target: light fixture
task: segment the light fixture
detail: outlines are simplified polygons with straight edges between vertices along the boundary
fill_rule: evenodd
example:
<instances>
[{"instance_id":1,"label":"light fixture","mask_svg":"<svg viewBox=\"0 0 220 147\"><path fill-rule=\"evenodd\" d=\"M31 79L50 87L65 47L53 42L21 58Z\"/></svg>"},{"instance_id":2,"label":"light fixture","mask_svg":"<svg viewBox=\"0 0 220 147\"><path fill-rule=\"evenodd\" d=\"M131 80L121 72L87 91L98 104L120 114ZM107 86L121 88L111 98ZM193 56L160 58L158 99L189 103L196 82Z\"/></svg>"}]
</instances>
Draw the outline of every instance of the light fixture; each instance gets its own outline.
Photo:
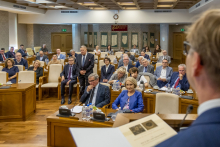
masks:
<instances>
[{"instance_id":1,"label":"light fixture","mask_svg":"<svg viewBox=\"0 0 220 147\"><path fill-rule=\"evenodd\" d=\"M91 6L93 6L96 5L94 6L98 5L92 2L85 2L83 3L76 3L80 5Z\"/></svg>"},{"instance_id":2,"label":"light fixture","mask_svg":"<svg viewBox=\"0 0 220 147\"><path fill-rule=\"evenodd\" d=\"M158 0L158 2L176 2L178 0Z\"/></svg>"},{"instance_id":3,"label":"light fixture","mask_svg":"<svg viewBox=\"0 0 220 147\"><path fill-rule=\"evenodd\" d=\"M131 2L118 2L119 5L135 5L135 3Z\"/></svg>"},{"instance_id":4,"label":"light fixture","mask_svg":"<svg viewBox=\"0 0 220 147\"><path fill-rule=\"evenodd\" d=\"M157 5L157 7L172 7L174 5Z\"/></svg>"}]
</instances>

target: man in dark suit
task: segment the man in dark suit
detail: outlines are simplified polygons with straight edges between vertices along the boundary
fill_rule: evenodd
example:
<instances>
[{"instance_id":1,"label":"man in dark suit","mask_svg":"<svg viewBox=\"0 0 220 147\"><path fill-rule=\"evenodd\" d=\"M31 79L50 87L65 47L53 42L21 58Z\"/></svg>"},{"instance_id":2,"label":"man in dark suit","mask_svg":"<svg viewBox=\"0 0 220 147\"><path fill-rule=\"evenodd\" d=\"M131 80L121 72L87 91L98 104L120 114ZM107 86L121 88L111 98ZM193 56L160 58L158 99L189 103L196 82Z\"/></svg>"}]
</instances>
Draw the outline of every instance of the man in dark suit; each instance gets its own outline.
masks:
<instances>
[{"instance_id":1,"label":"man in dark suit","mask_svg":"<svg viewBox=\"0 0 220 147\"><path fill-rule=\"evenodd\" d=\"M92 72L93 74L94 62L94 55L87 52L87 50L86 46L81 46L80 50L81 52L82 53L78 55L76 60L76 64L77 72L80 84L81 89L80 90L80 95L82 95L84 91L85 87L89 85L88 81L88 77Z\"/></svg>"},{"instance_id":2,"label":"man in dark suit","mask_svg":"<svg viewBox=\"0 0 220 147\"><path fill-rule=\"evenodd\" d=\"M128 55L129 59L133 61L133 62L137 61L135 59L135 56L133 54L132 56L130 52L126 52L128 53L124 53Z\"/></svg>"},{"instance_id":3,"label":"man in dark suit","mask_svg":"<svg viewBox=\"0 0 220 147\"><path fill-rule=\"evenodd\" d=\"M35 60L44 61L44 63L46 59L48 59L47 55L46 54L45 56L43 51L39 51L39 55L37 56Z\"/></svg>"},{"instance_id":4,"label":"man in dark suit","mask_svg":"<svg viewBox=\"0 0 220 147\"><path fill-rule=\"evenodd\" d=\"M20 48L17 52L21 53L22 57L23 57L27 56L27 52L24 48L24 45L22 44L21 43Z\"/></svg>"},{"instance_id":5,"label":"man in dark suit","mask_svg":"<svg viewBox=\"0 0 220 147\"><path fill-rule=\"evenodd\" d=\"M10 58L15 58L15 56L14 47L12 47L11 46L10 51L7 52L7 57Z\"/></svg>"},{"instance_id":6,"label":"man in dark suit","mask_svg":"<svg viewBox=\"0 0 220 147\"><path fill-rule=\"evenodd\" d=\"M191 44L186 43L185 48L186 54L188 54L186 59L187 71L186 69L188 79L191 86L197 93L199 104L198 113L198 117L189 127L183 131L156 146L157 147L220 147L220 89L220 80L219 75L220 67L218 63L220 58L220 46L219 42L220 24L220 9L211 9L202 14L198 20L188 28L187 39ZM206 30L205 32L200 30Z\"/></svg>"},{"instance_id":7,"label":"man in dark suit","mask_svg":"<svg viewBox=\"0 0 220 147\"><path fill-rule=\"evenodd\" d=\"M7 54L5 53L5 49L3 48L1 48L0 55L0 61L5 61L7 58Z\"/></svg>"},{"instance_id":8,"label":"man in dark suit","mask_svg":"<svg viewBox=\"0 0 220 147\"><path fill-rule=\"evenodd\" d=\"M71 104L72 103L71 99L73 91L73 85L77 83L77 79L76 66L74 63L74 57L69 57L68 62L68 64L64 66L64 68L60 75L61 77L61 95L62 101L61 99L61 104L64 104L65 102L64 94L65 92L65 85L69 85L69 95L68 104Z\"/></svg>"},{"instance_id":9,"label":"man in dark suit","mask_svg":"<svg viewBox=\"0 0 220 147\"><path fill-rule=\"evenodd\" d=\"M129 64L129 57L127 56L123 58L123 64L119 65L118 68L121 68L119 67L124 66L125 67L127 72L129 72L129 69L135 66L131 64Z\"/></svg>"},{"instance_id":10,"label":"man in dark suit","mask_svg":"<svg viewBox=\"0 0 220 147\"><path fill-rule=\"evenodd\" d=\"M145 58L143 59L142 60L142 65L138 67L139 73L142 72L144 73L147 72L154 74L154 66L150 65L149 66L149 61Z\"/></svg>"},{"instance_id":11,"label":"man in dark suit","mask_svg":"<svg viewBox=\"0 0 220 147\"><path fill-rule=\"evenodd\" d=\"M178 67L178 71L180 72L174 72L171 77L170 80L165 86L168 87L168 84L170 84L170 87L173 88L178 88L178 86L181 90L186 91L188 90L190 86L187 79L186 74L186 65L184 64L180 64Z\"/></svg>"},{"instance_id":12,"label":"man in dark suit","mask_svg":"<svg viewBox=\"0 0 220 147\"><path fill-rule=\"evenodd\" d=\"M150 60L150 59L149 55L145 54L145 52L143 51L141 51L141 56L142 56L147 59Z\"/></svg>"},{"instance_id":13,"label":"man in dark suit","mask_svg":"<svg viewBox=\"0 0 220 147\"><path fill-rule=\"evenodd\" d=\"M110 103L110 91L108 86L103 85L99 83L99 76L95 73L93 73L88 76L89 81L90 85L86 87L86 88L83 95L81 96L80 101L81 102L87 104L85 105L92 103L90 104L97 106L95 107L100 107L100 108Z\"/></svg>"},{"instance_id":14,"label":"man in dark suit","mask_svg":"<svg viewBox=\"0 0 220 147\"><path fill-rule=\"evenodd\" d=\"M115 66L111 65L110 62L111 62L110 58L106 57L105 56L104 61L105 65L103 67L102 65L101 72L101 78L100 82L102 82L107 83L110 78L114 72L115 70Z\"/></svg>"},{"instance_id":15,"label":"man in dark suit","mask_svg":"<svg viewBox=\"0 0 220 147\"><path fill-rule=\"evenodd\" d=\"M28 69L28 65L27 60L23 59L21 53L19 52L16 53L16 58L14 59L15 63L14 65L21 65L25 66L25 69Z\"/></svg>"}]
</instances>

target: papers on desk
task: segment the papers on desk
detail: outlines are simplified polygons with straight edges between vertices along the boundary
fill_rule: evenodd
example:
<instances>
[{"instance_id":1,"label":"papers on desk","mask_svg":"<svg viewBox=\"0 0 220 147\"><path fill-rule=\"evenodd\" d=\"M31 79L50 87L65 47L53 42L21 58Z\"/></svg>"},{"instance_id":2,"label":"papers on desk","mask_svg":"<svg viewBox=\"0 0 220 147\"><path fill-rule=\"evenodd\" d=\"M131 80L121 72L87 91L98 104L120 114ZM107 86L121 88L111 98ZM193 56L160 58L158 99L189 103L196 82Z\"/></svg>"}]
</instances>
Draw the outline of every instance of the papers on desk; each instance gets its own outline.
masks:
<instances>
[{"instance_id":1,"label":"papers on desk","mask_svg":"<svg viewBox=\"0 0 220 147\"><path fill-rule=\"evenodd\" d=\"M72 111L70 112L77 113L81 113L82 111L83 106L76 106L70 110Z\"/></svg>"},{"instance_id":2,"label":"papers on desk","mask_svg":"<svg viewBox=\"0 0 220 147\"><path fill-rule=\"evenodd\" d=\"M167 87L163 87L158 90L164 91L167 91L168 88ZM172 91L172 88L169 89Z\"/></svg>"},{"instance_id":3,"label":"papers on desk","mask_svg":"<svg viewBox=\"0 0 220 147\"><path fill-rule=\"evenodd\" d=\"M159 117L155 114L151 115L143 118L124 125L117 128L70 128L70 131L75 141L76 145L80 147L82 146L109 147L120 147L124 146L129 147L149 147L154 146L171 137L177 134L172 128L168 125ZM85 140L86 137L86 142Z\"/></svg>"}]
</instances>

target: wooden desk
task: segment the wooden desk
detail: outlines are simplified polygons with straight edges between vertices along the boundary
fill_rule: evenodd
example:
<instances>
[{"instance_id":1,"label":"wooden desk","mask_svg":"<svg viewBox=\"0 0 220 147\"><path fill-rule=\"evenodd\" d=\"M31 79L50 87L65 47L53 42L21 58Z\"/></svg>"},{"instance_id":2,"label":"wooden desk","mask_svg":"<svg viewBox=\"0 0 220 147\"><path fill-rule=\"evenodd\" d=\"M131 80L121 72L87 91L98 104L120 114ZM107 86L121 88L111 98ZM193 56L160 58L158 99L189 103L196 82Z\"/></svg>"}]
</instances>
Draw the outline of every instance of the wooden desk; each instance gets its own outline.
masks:
<instances>
[{"instance_id":1,"label":"wooden desk","mask_svg":"<svg viewBox=\"0 0 220 147\"><path fill-rule=\"evenodd\" d=\"M22 83L18 84L12 84L10 89L0 89L0 121L25 121L31 114L35 112L36 108L36 89L35 85L37 84L25 83Z\"/></svg>"}]
</instances>

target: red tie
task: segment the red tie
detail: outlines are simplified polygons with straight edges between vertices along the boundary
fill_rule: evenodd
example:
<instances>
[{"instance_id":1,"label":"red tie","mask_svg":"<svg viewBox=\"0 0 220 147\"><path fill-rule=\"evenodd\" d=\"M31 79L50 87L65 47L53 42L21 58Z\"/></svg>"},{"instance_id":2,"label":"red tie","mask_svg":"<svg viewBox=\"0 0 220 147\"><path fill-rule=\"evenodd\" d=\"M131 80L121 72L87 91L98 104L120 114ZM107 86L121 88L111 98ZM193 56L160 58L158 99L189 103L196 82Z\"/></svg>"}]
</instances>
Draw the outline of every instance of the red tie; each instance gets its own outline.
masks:
<instances>
[{"instance_id":1,"label":"red tie","mask_svg":"<svg viewBox=\"0 0 220 147\"><path fill-rule=\"evenodd\" d=\"M175 89L178 85L180 80L179 77L174 86Z\"/></svg>"},{"instance_id":2,"label":"red tie","mask_svg":"<svg viewBox=\"0 0 220 147\"><path fill-rule=\"evenodd\" d=\"M6 59L4 55L2 55L3 57L3 61L7 60Z\"/></svg>"}]
</instances>

